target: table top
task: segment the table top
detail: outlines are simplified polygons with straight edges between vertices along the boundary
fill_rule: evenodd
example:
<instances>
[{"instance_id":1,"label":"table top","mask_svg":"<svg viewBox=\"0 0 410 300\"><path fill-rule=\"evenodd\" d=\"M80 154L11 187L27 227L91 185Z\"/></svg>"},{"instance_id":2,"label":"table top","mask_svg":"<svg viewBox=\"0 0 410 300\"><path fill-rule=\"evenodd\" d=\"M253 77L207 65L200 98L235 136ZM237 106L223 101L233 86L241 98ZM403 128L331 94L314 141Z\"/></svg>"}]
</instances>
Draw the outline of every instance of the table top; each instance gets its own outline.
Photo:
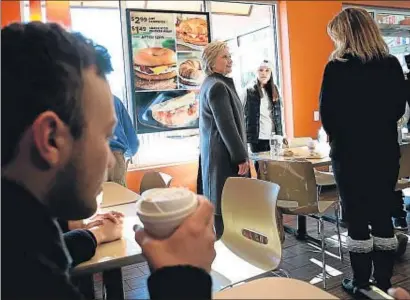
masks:
<instances>
[{"instance_id":1,"label":"table top","mask_svg":"<svg viewBox=\"0 0 410 300\"><path fill-rule=\"evenodd\" d=\"M121 185L114 182L104 182L103 185L103 191L98 197L101 202L101 207L104 208L114 206L131 203L135 202L141 197L138 194ZM102 201L100 200L102 195Z\"/></svg>"},{"instance_id":2,"label":"table top","mask_svg":"<svg viewBox=\"0 0 410 300\"><path fill-rule=\"evenodd\" d=\"M295 148L288 149L295 153L295 155L291 157L286 157L282 155L272 158L271 157L269 152L254 153L250 154L250 159L255 161L266 160L285 161L289 161L301 159L311 162L314 167L331 166L331 160L329 156L328 156L330 148L326 147L320 152L324 152L324 157L318 158L309 158L309 152L308 147L298 147Z\"/></svg>"},{"instance_id":3,"label":"table top","mask_svg":"<svg viewBox=\"0 0 410 300\"><path fill-rule=\"evenodd\" d=\"M72 272L73 275L98 273L105 270L117 268L145 261L145 259L142 255L141 249L135 241L133 227L136 224L142 224L136 214L136 203L131 203L129 204L118 205L100 209L103 213L112 210L121 212L125 215L124 222L124 230L122 239L112 242L99 245L96 250L94 257L90 260L75 267Z\"/></svg>"},{"instance_id":4,"label":"table top","mask_svg":"<svg viewBox=\"0 0 410 300\"><path fill-rule=\"evenodd\" d=\"M295 279L274 277L276 278L267 278L259 279L246 283L245 283L223 291L215 293L213 299L338 299L338 298L330 294L311 284Z\"/></svg>"},{"instance_id":5,"label":"table top","mask_svg":"<svg viewBox=\"0 0 410 300\"><path fill-rule=\"evenodd\" d=\"M266 160L285 161L289 161L301 159L308 161L312 163L313 167L322 167L331 165L331 159L328 155L330 151L330 147L326 144L321 147L321 152L326 154L326 156L321 158L309 158L308 155L309 151L307 147L302 147L292 148L288 149L293 151L296 155L291 157L286 157L282 155L272 158L271 159L270 152L252 153L250 155L250 159L255 161ZM405 141L400 144L401 151L407 151L410 147L410 142Z\"/></svg>"}]
</instances>

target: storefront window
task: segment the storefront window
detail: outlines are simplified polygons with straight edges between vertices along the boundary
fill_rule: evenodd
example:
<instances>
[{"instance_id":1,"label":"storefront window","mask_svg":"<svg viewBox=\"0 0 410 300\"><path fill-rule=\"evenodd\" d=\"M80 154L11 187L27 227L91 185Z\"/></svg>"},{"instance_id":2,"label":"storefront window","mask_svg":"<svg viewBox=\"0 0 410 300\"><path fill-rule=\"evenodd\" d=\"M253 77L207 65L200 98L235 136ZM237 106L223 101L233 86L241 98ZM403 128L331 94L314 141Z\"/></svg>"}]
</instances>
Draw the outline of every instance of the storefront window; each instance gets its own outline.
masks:
<instances>
[{"instance_id":1,"label":"storefront window","mask_svg":"<svg viewBox=\"0 0 410 300\"><path fill-rule=\"evenodd\" d=\"M114 71L108 77L113 94L120 98L126 103L126 90L124 68L124 60L122 44L121 27L119 1L75 1L80 3L71 3L71 11L72 30L80 32L93 40L97 43L107 48L111 56ZM104 6L97 7L95 2L99 2Z\"/></svg>"},{"instance_id":2,"label":"storefront window","mask_svg":"<svg viewBox=\"0 0 410 300\"><path fill-rule=\"evenodd\" d=\"M274 6L268 5L254 5L242 3L226 3L211 1L213 38L214 39L227 41L232 53L233 63L233 77L239 94L243 95L247 86L255 77L255 72L259 63L265 59L271 61L276 69L277 61L277 52L276 43L274 36ZM273 73L275 82L278 82L277 73L275 69ZM235 26L226 26L226 24L235 24Z\"/></svg>"},{"instance_id":3,"label":"storefront window","mask_svg":"<svg viewBox=\"0 0 410 300\"><path fill-rule=\"evenodd\" d=\"M377 13L375 18L382 32L384 39L388 45L391 54L395 55L399 60L401 64L404 71L407 72L409 71L406 64L404 56L410 54L410 11L406 13Z\"/></svg>"},{"instance_id":4,"label":"storefront window","mask_svg":"<svg viewBox=\"0 0 410 300\"><path fill-rule=\"evenodd\" d=\"M272 27L269 26L247 34L238 37L238 41L240 52L241 76L241 88L245 88L251 81L255 79L255 73L256 67L263 59L267 59L271 61L274 69L273 73L275 77L277 66L276 67L275 51L273 37L274 36ZM278 83L277 78L275 78L275 82Z\"/></svg>"},{"instance_id":5,"label":"storefront window","mask_svg":"<svg viewBox=\"0 0 410 300\"><path fill-rule=\"evenodd\" d=\"M373 8L365 8L372 16L378 25L383 37L389 48L391 54L397 57L402 67L404 72L409 72L408 71L404 56L410 54L410 10L397 10Z\"/></svg>"}]
</instances>

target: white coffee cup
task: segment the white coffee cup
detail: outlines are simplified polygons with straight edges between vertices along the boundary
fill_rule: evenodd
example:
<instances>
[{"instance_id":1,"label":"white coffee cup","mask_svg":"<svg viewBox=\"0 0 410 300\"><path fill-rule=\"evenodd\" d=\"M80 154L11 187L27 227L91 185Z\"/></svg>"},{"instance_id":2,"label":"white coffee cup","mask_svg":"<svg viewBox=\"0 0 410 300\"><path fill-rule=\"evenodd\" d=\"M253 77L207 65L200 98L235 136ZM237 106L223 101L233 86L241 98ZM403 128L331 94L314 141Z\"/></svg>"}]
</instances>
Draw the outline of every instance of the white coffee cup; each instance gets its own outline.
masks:
<instances>
[{"instance_id":1,"label":"white coffee cup","mask_svg":"<svg viewBox=\"0 0 410 300\"><path fill-rule=\"evenodd\" d=\"M157 188L148 190L141 195L141 199L137 203L137 214L143 224L146 231L151 235L157 238L165 238L171 235L186 218L196 210L198 203L196 195L192 192L183 188Z\"/></svg>"}]
</instances>

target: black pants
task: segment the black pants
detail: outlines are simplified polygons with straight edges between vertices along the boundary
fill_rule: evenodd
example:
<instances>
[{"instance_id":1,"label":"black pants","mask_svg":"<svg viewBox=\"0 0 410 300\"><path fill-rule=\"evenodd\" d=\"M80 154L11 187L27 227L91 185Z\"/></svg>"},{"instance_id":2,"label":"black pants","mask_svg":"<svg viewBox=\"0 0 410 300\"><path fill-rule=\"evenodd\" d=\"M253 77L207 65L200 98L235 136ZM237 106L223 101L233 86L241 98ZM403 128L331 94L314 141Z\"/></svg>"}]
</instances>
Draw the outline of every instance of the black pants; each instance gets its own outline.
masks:
<instances>
[{"instance_id":1,"label":"black pants","mask_svg":"<svg viewBox=\"0 0 410 300\"><path fill-rule=\"evenodd\" d=\"M406 210L404 208L404 199L402 191L395 191L395 195L394 200L392 203L393 207L392 208L392 214L393 218L397 219L402 218L406 218L407 214Z\"/></svg>"},{"instance_id":2,"label":"black pants","mask_svg":"<svg viewBox=\"0 0 410 300\"><path fill-rule=\"evenodd\" d=\"M270 151L270 145L269 140L258 140L258 142L254 143L250 143L250 147L252 152L255 153ZM259 169L259 165L257 161L254 162L256 173L258 174Z\"/></svg>"},{"instance_id":3,"label":"black pants","mask_svg":"<svg viewBox=\"0 0 410 300\"><path fill-rule=\"evenodd\" d=\"M219 215L215 214L214 217L214 223L216 238L218 240L222 237L224 230L224 225L222 215Z\"/></svg>"},{"instance_id":4,"label":"black pants","mask_svg":"<svg viewBox=\"0 0 410 300\"><path fill-rule=\"evenodd\" d=\"M371 274L372 262L374 266L374 276L376 280L384 290L390 287L390 280L393 270L395 248L397 247L397 241L394 235L393 226L391 221L392 203L395 197L394 189L398 175L399 161L381 162L379 158L375 164L370 158L368 164L363 165L363 161L348 159L342 160L331 160L344 211L344 218L347 223L348 229L347 245L350 253L354 284L358 286L368 284ZM362 167L366 172L359 172L358 166ZM371 225L371 233L368 226Z\"/></svg>"},{"instance_id":5,"label":"black pants","mask_svg":"<svg viewBox=\"0 0 410 300\"><path fill-rule=\"evenodd\" d=\"M391 219L392 204L395 197L394 189L398 175L398 165L384 166L377 164L373 166L364 166L365 173L359 171L357 167L363 164L347 161L345 162L332 160L332 165L334 172L341 199L343 203L345 218L348 224L349 236L356 240L364 240L369 239L370 235L368 225L372 226L372 234L379 237L393 237L393 229Z\"/></svg>"}]
</instances>

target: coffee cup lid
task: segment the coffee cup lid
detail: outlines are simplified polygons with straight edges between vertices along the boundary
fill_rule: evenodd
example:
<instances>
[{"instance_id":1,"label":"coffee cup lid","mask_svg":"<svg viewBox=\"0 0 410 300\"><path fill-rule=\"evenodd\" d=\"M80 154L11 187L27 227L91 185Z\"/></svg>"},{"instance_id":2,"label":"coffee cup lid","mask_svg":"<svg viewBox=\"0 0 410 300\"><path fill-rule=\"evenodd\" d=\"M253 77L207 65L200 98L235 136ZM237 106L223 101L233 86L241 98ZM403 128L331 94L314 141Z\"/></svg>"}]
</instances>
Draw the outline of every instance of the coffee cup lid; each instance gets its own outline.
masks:
<instances>
[{"instance_id":1,"label":"coffee cup lid","mask_svg":"<svg viewBox=\"0 0 410 300\"><path fill-rule=\"evenodd\" d=\"M150 216L168 215L177 213L179 211L184 210L188 207L192 206L195 201L196 203L196 198L194 193L184 188L154 188L156 189L151 189L143 193L140 200L137 204L137 209L139 214Z\"/></svg>"}]
</instances>

